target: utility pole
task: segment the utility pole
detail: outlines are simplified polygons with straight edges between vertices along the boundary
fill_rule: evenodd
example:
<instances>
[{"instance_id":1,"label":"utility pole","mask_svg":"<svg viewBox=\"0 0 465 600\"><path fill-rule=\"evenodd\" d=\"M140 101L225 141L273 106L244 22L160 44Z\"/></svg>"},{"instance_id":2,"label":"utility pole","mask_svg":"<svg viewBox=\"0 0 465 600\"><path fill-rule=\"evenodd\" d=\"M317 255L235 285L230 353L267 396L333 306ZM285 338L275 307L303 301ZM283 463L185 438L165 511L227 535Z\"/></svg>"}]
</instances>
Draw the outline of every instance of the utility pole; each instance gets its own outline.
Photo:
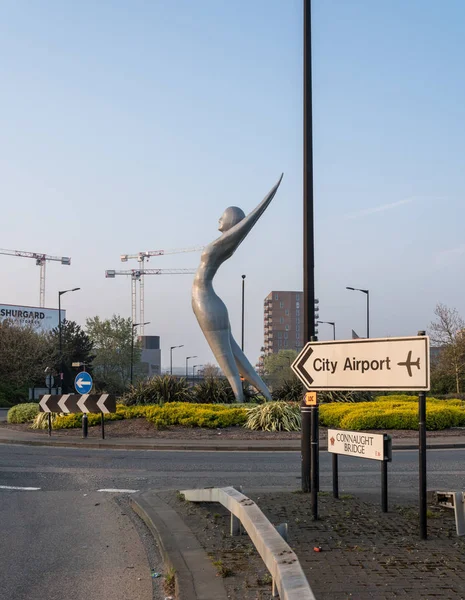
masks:
<instances>
[{"instance_id":1,"label":"utility pole","mask_svg":"<svg viewBox=\"0 0 465 600\"><path fill-rule=\"evenodd\" d=\"M303 0L304 10L303 47L304 51L303 60L303 187L303 247L304 251L303 262L304 324L304 344L315 338L315 321L314 314L315 298L314 275L314 217L313 176L313 148L312 137L313 133L312 118L312 64L311 41L311 0ZM311 462L310 456L311 431L315 431L315 427L311 427L311 417L318 418L317 406L315 415L312 408L303 407L302 412L301 463L301 472L302 492L309 493L311 486L310 476Z\"/></svg>"}]
</instances>

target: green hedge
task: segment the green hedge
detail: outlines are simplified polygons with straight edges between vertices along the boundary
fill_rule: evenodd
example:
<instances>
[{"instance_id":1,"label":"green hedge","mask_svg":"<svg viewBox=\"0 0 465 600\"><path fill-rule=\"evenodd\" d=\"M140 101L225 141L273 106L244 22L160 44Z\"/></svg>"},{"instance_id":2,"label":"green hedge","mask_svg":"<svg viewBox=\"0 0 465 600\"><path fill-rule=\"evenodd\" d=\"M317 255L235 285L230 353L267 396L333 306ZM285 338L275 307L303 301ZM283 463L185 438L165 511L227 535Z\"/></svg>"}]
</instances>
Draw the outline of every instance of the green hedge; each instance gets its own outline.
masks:
<instances>
[{"instance_id":1,"label":"green hedge","mask_svg":"<svg viewBox=\"0 0 465 600\"><path fill-rule=\"evenodd\" d=\"M350 430L381 429L386 430L393 429L418 430L418 398L414 396L399 395L379 397L374 401L358 404L325 404L320 407L320 425L328 427L333 427ZM427 399L426 424L427 430L440 430L452 427L465 427L465 402L456 399L448 400L439 400L432 397Z\"/></svg>"},{"instance_id":2,"label":"green hedge","mask_svg":"<svg viewBox=\"0 0 465 600\"><path fill-rule=\"evenodd\" d=\"M24 404L19 404L9 409L7 416L8 423L16 424L21 423L32 422L35 418L39 411L39 407L38 403L22 403Z\"/></svg>"},{"instance_id":3,"label":"green hedge","mask_svg":"<svg viewBox=\"0 0 465 600\"><path fill-rule=\"evenodd\" d=\"M174 425L180 425L190 427L220 428L244 424L246 420L246 409L241 407L232 407L215 404L200 404L174 402L164 405L143 405L131 406L117 405L117 412L105 415L105 421L138 418L144 418L158 428L162 428ZM82 414L58 416L53 422L53 429L82 427ZM88 426L98 425L101 419L100 414L88 414Z\"/></svg>"}]
</instances>

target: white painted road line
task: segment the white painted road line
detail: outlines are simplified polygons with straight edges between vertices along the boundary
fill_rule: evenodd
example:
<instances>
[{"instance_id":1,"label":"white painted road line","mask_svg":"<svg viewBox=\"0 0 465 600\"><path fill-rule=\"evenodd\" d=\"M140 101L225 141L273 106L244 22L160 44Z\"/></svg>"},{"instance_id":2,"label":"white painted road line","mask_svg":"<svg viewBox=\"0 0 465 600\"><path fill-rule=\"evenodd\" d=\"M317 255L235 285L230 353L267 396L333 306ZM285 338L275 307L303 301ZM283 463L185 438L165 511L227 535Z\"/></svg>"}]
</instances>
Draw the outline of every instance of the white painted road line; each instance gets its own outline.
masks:
<instances>
[{"instance_id":1,"label":"white painted road line","mask_svg":"<svg viewBox=\"0 0 465 600\"><path fill-rule=\"evenodd\" d=\"M8 486L0 485L0 489L11 490L30 491L37 491L41 489L42 488L30 487L24 487L12 486Z\"/></svg>"},{"instance_id":2,"label":"white painted road line","mask_svg":"<svg viewBox=\"0 0 465 600\"><path fill-rule=\"evenodd\" d=\"M130 489L122 489L110 488L108 489L100 489L96 491L101 492L120 493L135 493L139 491L140 490Z\"/></svg>"}]
</instances>

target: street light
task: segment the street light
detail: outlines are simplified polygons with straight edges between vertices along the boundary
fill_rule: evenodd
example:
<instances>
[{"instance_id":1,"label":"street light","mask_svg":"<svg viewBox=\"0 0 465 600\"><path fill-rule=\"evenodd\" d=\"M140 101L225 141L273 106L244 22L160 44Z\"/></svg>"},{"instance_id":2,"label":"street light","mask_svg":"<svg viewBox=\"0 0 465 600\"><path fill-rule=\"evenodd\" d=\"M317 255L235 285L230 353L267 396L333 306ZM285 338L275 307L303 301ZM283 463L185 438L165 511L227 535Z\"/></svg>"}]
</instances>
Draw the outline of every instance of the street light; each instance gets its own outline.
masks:
<instances>
[{"instance_id":1,"label":"street light","mask_svg":"<svg viewBox=\"0 0 465 600\"><path fill-rule=\"evenodd\" d=\"M200 365L193 365L193 379L195 379L195 369L199 367L204 366L202 365L198 364Z\"/></svg>"},{"instance_id":2,"label":"street light","mask_svg":"<svg viewBox=\"0 0 465 600\"><path fill-rule=\"evenodd\" d=\"M63 368L64 366L62 344L62 331L61 308L61 296L66 293L80 290L82 288L76 287L76 288L60 291L58 293L58 299L59 321L59 344L60 366L60 381L62 389L62 393L66 393L68 389L65 389Z\"/></svg>"},{"instance_id":3,"label":"street light","mask_svg":"<svg viewBox=\"0 0 465 600\"><path fill-rule=\"evenodd\" d=\"M192 358L197 358L197 356L188 356L190 357L186 357L186 377L188 380L188 360Z\"/></svg>"},{"instance_id":4,"label":"street light","mask_svg":"<svg viewBox=\"0 0 465 600\"><path fill-rule=\"evenodd\" d=\"M146 322L142 323L132 323L131 338L131 353L130 374L130 383L132 386L133 380L133 373L134 351L134 330L137 326L142 325L147 325L151 323L149 322Z\"/></svg>"},{"instance_id":5,"label":"street light","mask_svg":"<svg viewBox=\"0 0 465 600\"><path fill-rule=\"evenodd\" d=\"M328 324L332 326L333 328L333 340L336 340L336 333L335 322L317 321L317 323L322 324Z\"/></svg>"},{"instance_id":6,"label":"street light","mask_svg":"<svg viewBox=\"0 0 465 600\"><path fill-rule=\"evenodd\" d=\"M177 345L179 346L174 346L170 347L170 373L172 376L172 353L173 349L178 348L180 348L184 346L185 345Z\"/></svg>"},{"instance_id":7,"label":"street light","mask_svg":"<svg viewBox=\"0 0 465 600\"><path fill-rule=\"evenodd\" d=\"M366 294L367 302L367 338L371 337L370 336L369 331L369 290L350 287L346 287L346 289L353 291L359 291L365 294Z\"/></svg>"},{"instance_id":8,"label":"street light","mask_svg":"<svg viewBox=\"0 0 465 600\"><path fill-rule=\"evenodd\" d=\"M242 329L241 346L241 350L244 351L244 310L245 290L245 280L246 276L244 273L242 276Z\"/></svg>"}]
</instances>

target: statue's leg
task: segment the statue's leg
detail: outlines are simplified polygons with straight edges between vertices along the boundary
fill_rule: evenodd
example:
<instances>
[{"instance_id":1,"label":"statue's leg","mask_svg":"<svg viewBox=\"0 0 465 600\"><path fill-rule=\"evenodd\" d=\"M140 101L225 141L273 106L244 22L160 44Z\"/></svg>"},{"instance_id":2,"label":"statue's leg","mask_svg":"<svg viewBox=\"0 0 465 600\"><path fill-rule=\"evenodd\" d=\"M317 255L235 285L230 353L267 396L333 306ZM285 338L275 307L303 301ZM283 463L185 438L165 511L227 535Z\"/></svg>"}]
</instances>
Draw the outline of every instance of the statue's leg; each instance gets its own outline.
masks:
<instances>
[{"instance_id":1,"label":"statue's leg","mask_svg":"<svg viewBox=\"0 0 465 600\"><path fill-rule=\"evenodd\" d=\"M241 375L254 387L263 394L263 396L268 400L272 400L271 395L267 387L255 370L231 334L230 337L230 343L236 364Z\"/></svg>"},{"instance_id":2,"label":"statue's leg","mask_svg":"<svg viewBox=\"0 0 465 600\"><path fill-rule=\"evenodd\" d=\"M230 342L230 328L213 331L209 331L205 332L205 336L214 355L220 367L227 378L232 388L237 401L241 404L244 400L243 389L239 372Z\"/></svg>"}]
</instances>

